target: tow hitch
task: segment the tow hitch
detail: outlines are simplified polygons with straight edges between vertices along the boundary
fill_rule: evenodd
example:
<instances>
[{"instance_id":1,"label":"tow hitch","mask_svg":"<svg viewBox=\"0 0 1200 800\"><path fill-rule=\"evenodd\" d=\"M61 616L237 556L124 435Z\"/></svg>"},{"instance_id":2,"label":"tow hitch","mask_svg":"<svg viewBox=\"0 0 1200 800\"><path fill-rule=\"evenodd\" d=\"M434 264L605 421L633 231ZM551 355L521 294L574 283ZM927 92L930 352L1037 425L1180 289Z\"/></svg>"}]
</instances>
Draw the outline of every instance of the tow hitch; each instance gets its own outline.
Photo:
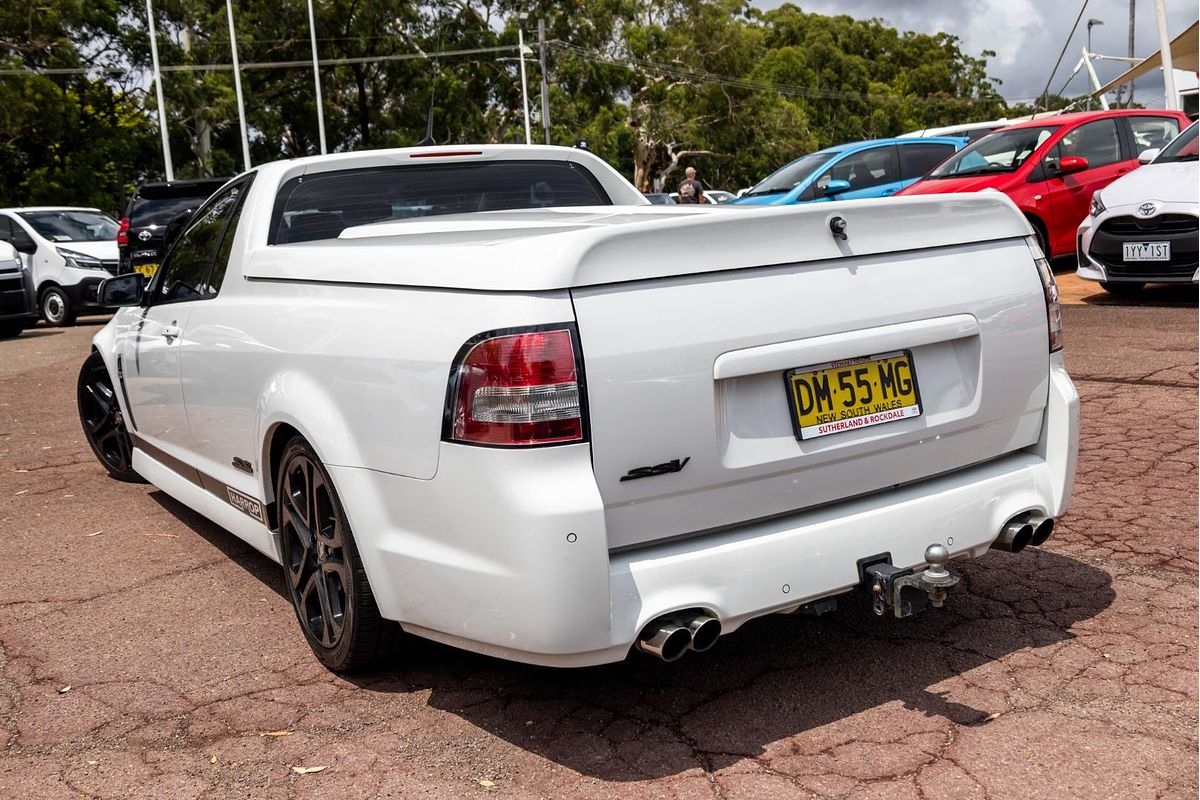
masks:
<instances>
[{"instance_id":1,"label":"tow hitch","mask_svg":"<svg viewBox=\"0 0 1200 800\"><path fill-rule=\"evenodd\" d=\"M864 581L873 595L873 609L876 615L883 616L890 606L897 618L906 618L924 610L926 603L938 609L943 606L949 589L959 583L959 578L950 573L946 568L949 558L949 551L941 543L934 543L927 547L924 554L928 567L920 572L895 567L886 561L877 561L862 566Z\"/></svg>"}]
</instances>

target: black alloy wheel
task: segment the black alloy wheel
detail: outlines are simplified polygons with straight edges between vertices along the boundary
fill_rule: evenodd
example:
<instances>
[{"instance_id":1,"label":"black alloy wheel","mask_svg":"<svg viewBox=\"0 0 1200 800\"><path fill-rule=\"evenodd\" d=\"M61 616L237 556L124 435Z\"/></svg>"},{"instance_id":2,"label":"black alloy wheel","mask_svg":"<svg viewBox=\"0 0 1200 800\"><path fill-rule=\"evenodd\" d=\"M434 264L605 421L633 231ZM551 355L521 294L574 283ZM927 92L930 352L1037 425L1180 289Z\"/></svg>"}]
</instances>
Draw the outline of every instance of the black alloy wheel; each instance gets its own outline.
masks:
<instances>
[{"instance_id":1,"label":"black alloy wheel","mask_svg":"<svg viewBox=\"0 0 1200 800\"><path fill-rule=\"evenodd\" d=\"M132 445L107 367L99 352L93 352L85 361L79 375L77 385L77 403L81 424L86 438L96 456L112 477L122 481L140 483L146 482L132 468Z\"/></svg>"},{"instance_id":2,"label":"black alloy wheel","mask_svg":"<svg viewBox=\"0 0 1200 800\"><path fill-rule=\"evenodd\" d=\"M306 440L297 436L286 446L277 475L276 501L286 578L292 603L303 632L314 654L328 668L342 673L370 668L389 654L399 636L399 625L381 618L363 568L350 527L328 473Z\"/></svg>"}]
</instances>

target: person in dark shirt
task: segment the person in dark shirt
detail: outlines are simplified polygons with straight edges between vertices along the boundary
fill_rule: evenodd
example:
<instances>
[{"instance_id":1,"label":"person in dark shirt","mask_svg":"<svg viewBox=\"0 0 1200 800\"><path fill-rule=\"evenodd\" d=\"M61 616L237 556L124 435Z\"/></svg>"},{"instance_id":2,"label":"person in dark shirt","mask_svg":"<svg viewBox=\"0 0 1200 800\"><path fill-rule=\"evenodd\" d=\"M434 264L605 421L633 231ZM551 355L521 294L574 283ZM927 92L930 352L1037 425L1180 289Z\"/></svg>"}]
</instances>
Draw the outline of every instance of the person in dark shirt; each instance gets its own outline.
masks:
<instances>
[{"instance_id":1,"label":"person in dark shirt","mask_svg":"<svg viewBox=\"0 0 1200 800\"><path fill-rule=\"evenodd\" d=\"M702 186L696 178L696 171L694 167L688 167L685 171L686 176L685 180L681 182L678 188L678 202L682 204L697 204L707 202L703 190Z\"/></svg>"}]
</instances>

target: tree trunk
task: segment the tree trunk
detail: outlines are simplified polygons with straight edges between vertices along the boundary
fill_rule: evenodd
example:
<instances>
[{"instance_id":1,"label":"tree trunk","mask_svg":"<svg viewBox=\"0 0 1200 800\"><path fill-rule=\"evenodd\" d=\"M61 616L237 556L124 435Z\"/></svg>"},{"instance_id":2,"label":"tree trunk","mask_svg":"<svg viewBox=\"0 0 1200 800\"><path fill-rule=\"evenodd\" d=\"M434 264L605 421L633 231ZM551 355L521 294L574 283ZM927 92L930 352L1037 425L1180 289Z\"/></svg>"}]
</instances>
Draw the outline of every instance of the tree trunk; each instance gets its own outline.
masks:
<instances>
[{"instance_id":1,"label":"tree trunk","mask_svg":"<svg viewBox=\"0 0 1200 800\"><path fill-rule=\"evenodd\" d=\"M369 109L367 99L365 70L361 64L353 64L352 68L357 89L357 102L361 143L362 148L370 147L370 130Z\"/></svg>"}]
</instances>

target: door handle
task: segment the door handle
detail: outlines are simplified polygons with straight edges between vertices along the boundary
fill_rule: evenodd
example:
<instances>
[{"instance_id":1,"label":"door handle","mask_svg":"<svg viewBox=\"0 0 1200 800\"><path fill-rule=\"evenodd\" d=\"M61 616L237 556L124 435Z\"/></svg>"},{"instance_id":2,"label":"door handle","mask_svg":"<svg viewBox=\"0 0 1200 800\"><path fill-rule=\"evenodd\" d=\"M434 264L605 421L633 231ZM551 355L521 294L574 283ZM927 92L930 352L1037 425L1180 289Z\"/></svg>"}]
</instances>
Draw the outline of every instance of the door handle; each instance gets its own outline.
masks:
<instances>
[{"instance_id":1,"label":"door handle","mask_svg":"<svg viewBox=\"0 0 1200 800\"><path fill-rule=\"evenodd\" d=\"M181 332L180 328L176 326L164 326L161 332L168 345L173 343L179 336Z\"/></svg>"},{"instance_id":2,"label":"door handle","mask_svg":"<svg viewBox=\"0 0 1200 800\"><path fill-rule=\"evenodd\" d=\"M889 196L895 193L898 190L894 188L890 188L882 191L880 196Z\"/></svg>"}]
</instances>

